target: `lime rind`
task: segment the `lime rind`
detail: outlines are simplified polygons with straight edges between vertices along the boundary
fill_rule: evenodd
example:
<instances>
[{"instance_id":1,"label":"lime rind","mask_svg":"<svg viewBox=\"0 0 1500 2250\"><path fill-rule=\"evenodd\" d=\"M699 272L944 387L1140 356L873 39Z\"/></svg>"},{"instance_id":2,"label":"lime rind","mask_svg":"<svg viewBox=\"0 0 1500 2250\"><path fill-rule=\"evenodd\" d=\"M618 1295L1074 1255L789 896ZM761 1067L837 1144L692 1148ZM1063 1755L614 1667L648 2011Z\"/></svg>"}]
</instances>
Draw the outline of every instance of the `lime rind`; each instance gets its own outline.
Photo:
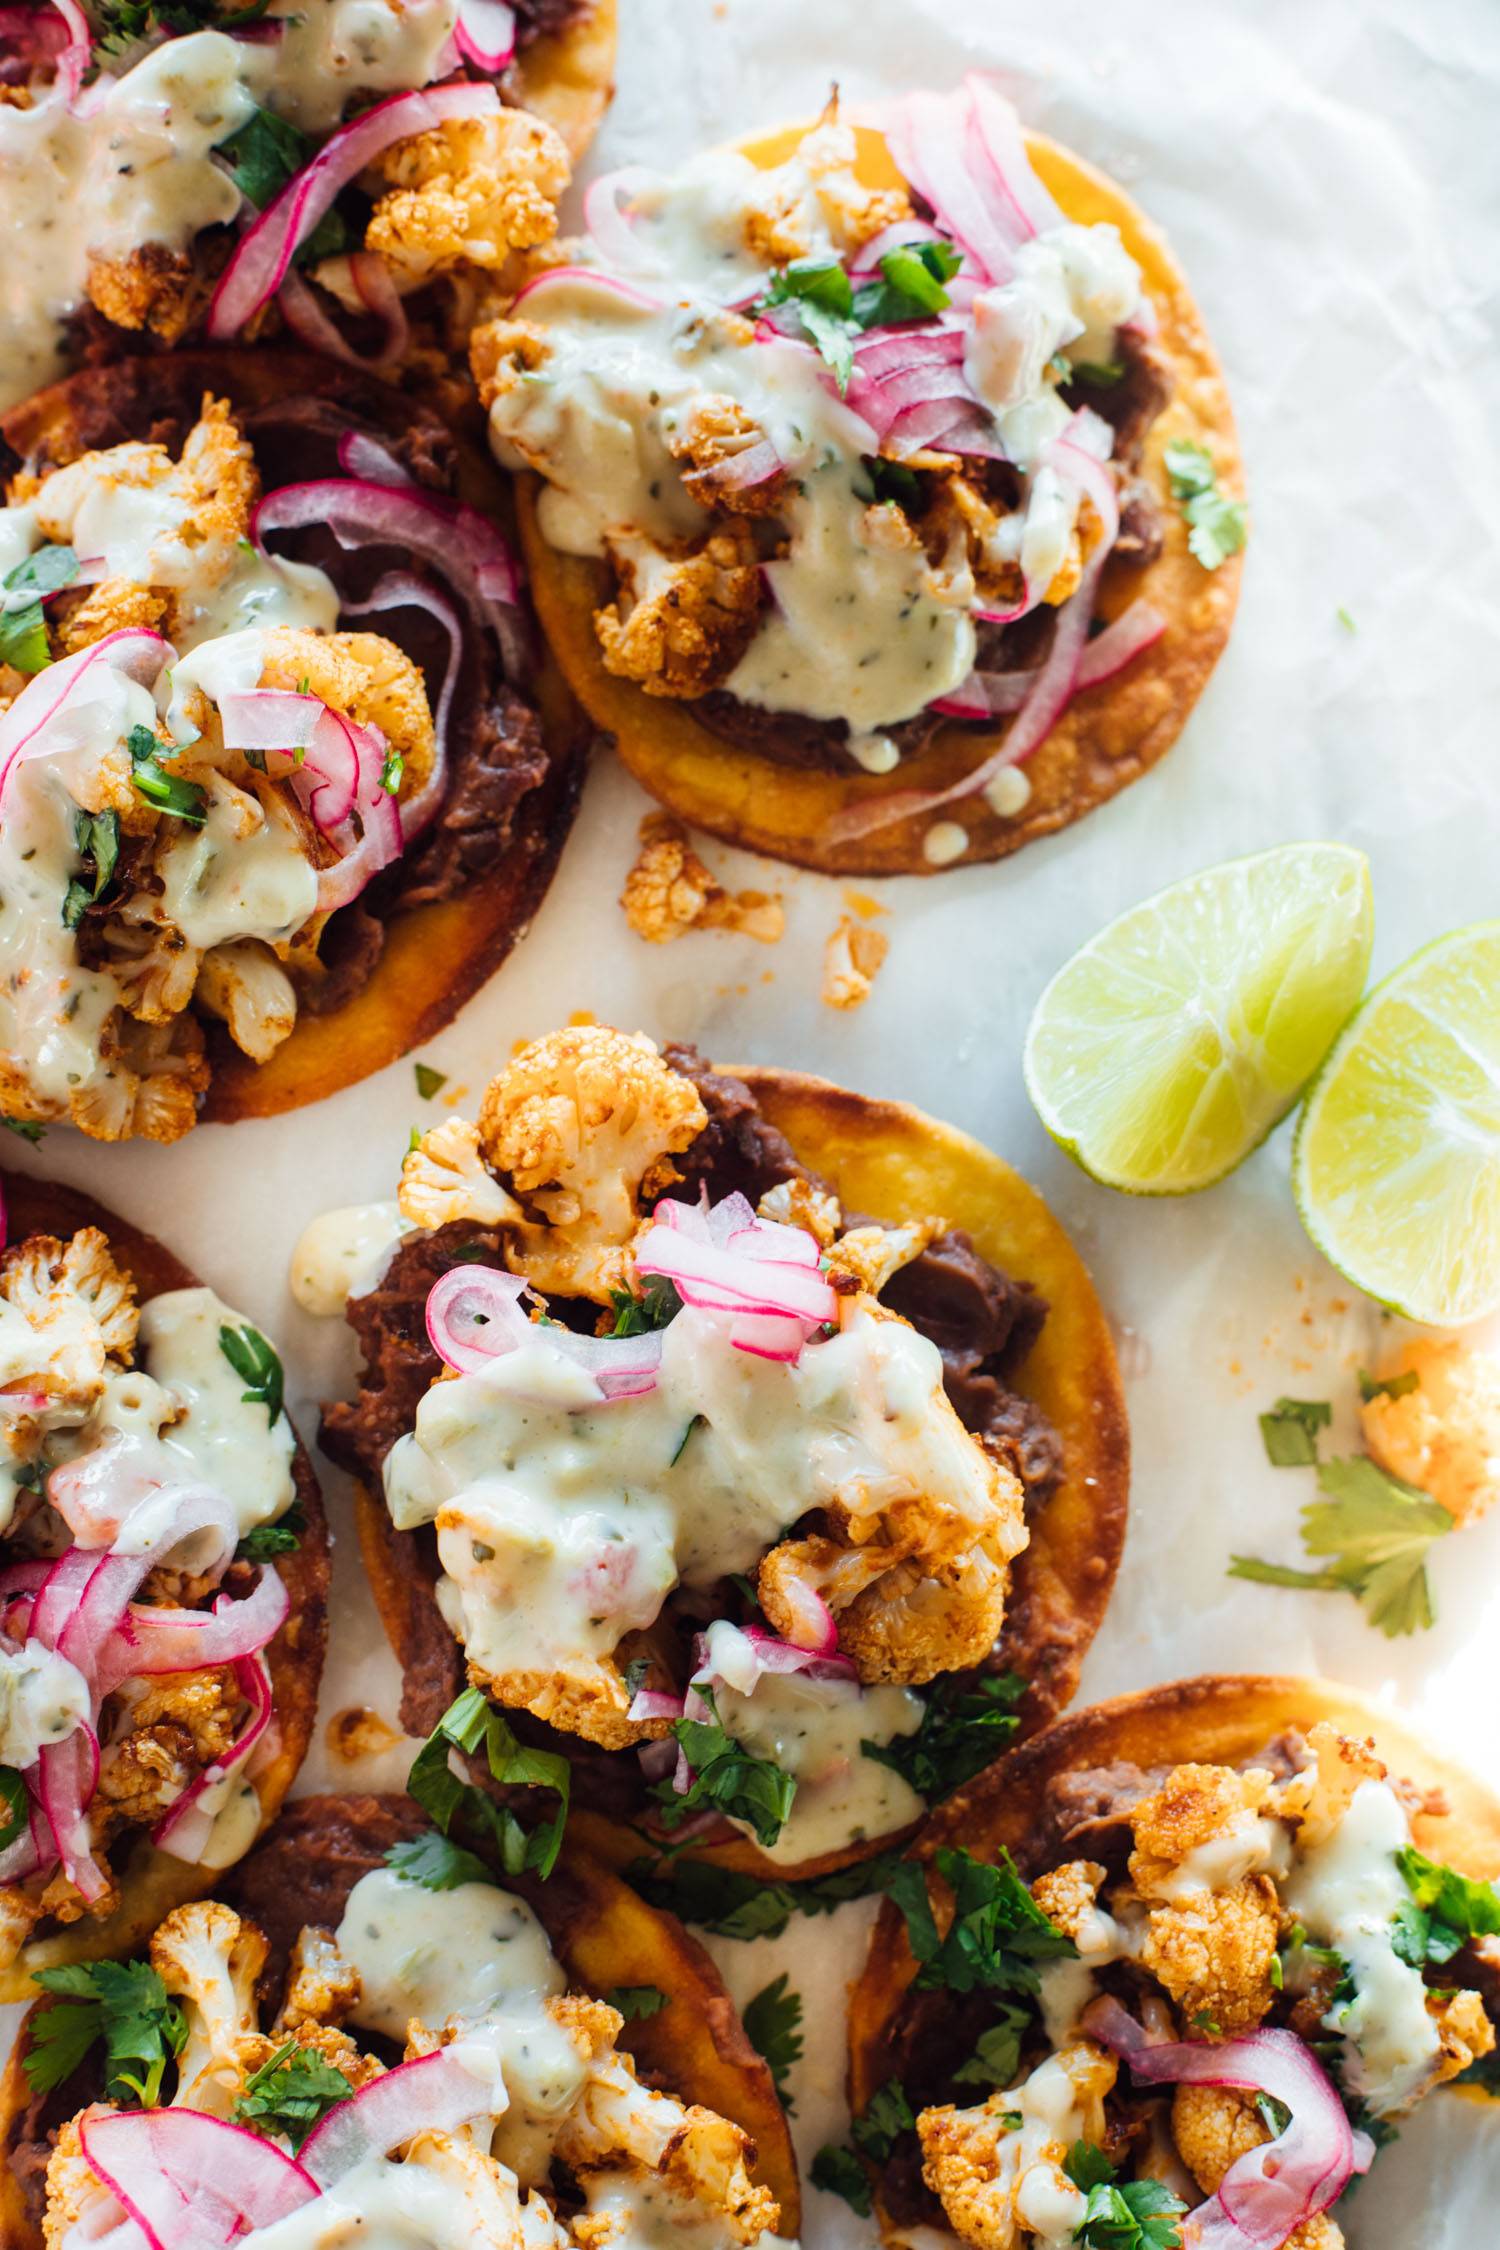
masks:
<instances>
[{"instance_id":1,"label":"lime rind","mask_svg":"<svg viewBox=\"0 0 1500 2250\"><path fill-rule=\"evenodd\" d=\"M1099 931L1051 980L1033 1014L1022 1061L1028 1093L1051 1137L1092 1177L1125 1193L1175 1195L1210 1187L1237 1167L1285 1117L1360 997L1374 930L1368 862L1353 846L1291 844L1202 871L1152 896Z\"/></svg>"},{"instance_id":2,"label":"lime rind","mask_svg":"<svg viewBox=\"0 0 1500 2250\"><path fill-rule=\"evenodd\" d=\"M1292 1180L1299 1213L1313 1243L1350 1282L1395 1312L1433 1326L1460 1326L1500 1309L1500 920L1451 931L1413 955L1371 992L1335 1044L1308 1092L1294 1142Z\"/></svg>"}]
</instances>

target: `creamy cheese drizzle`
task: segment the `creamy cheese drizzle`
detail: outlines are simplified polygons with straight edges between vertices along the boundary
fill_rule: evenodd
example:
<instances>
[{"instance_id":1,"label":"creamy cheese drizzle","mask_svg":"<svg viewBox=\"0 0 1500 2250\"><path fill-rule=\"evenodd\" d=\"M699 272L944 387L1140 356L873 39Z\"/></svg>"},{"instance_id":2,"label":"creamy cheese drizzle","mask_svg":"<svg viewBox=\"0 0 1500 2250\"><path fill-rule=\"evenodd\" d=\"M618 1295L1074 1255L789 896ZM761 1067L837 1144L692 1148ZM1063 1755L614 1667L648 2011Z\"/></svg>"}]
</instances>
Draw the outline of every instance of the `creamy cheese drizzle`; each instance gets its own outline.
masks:
<instances>
[{"instance_id":1,"label":"creamy cheese drizzle","mask_svg":"<svg viewBox=\"0 0 1500 2250\"><path fill-rule=\"evenodd\" d=\"M1420 1971L1399 1959L1393 1947L1393 1918L1411 1896L1394 1856L1411 1842L1408 1819L1393 1789L1385 1781L1362 1781L1337 1829L1326 1842L1299 1854L1282 1892L1286 1904L1317 1942L1334 1948L1347 1962L1356 1988L1353 1999L1335 2005L1324 2021L1348 2040L1352 2053L1345 2072L1347 2084L1380 2116L1398 2110L1423 2090L1437 2061L1442 2043L1427 2006L1427 1989Z\"/></svg>"},{"instance_id":2,"label":"creamy cheese drizzle","mask_svg":"<svg viewBox=\"0 0 1500 2250\"><path fill-rule=\"evenodd\" d=\"M299 1237L290 1265L290 1286L296 1303L315 1317L329 1318L341 1315L350 1297L363 1295L378 1284L409 1225L396 1198L380 1202L334 1209L313 1219Z\"/></svg>"},{"instance_id":3,"label":"creamy cheese drizzle","mask_svg":"<svg viewBox=\"0 0 1500 2250\"><path fill-rule=\"evenodd\" d=\"M0 1648L0 1764L20 1770L34 1765L44 1746L60 1741L92 1716L92 1698L88 1683L71 1662L34 1642L18 1648Z\"/></svg>"},{"instance_id":4,"label":"creamy cheese drizzle","mask_svg":"<svg viewBox=\"0 0 1500 2250\"><path fill-rule=\"evenodd\" d=\"M783 1527L837 1497L859 1515L904 1492L936 1494L980 1524L993 1521L986 1462L944 1401L937 1347L903 1323L858 1312L836 1337L806 1346L794 1366L736 1351L721 1316L685 1309L665 1329L659 1383L649 1395L590 1407L591 1379L547 1345L546 1331L476 1374L435 1383L384 1464L386 1501L398 1529L435 1521L444 1573L439 1600L473 1661L494 1677L516 1670L589 1673L628 1630L649 1626L675 1583L705 1587L730 1572L752 1569Z\"/></svg>"},{"instance_id":5,"label":"creamy cheese drizzle","mask_svg":"<svg viewBox=\"0 0 1500 2250\"><path fill-rule=\"evenodd\" d=\"M755 342L736 308L765 290L770 268L747 249L747 222L757 210L790 197L811 256L838 256L805 155L818 162L830 128L820 126L786 165L769 175L732 150L710 153L636 194L631 221L645 270L622 275L636 299L582 281L552 284L528 296L517 316L545 332L547 356L493 400L490 433L503 462L534 467L548 480L538 511L545 536L562 551L626 564L639 594L678 542L699 540L711 522L669 449L695 405L708 397L736 401L775 446L791 482L777 513L790 535L789 552L766 565L773 594L746 654L722 684L748 704L846 723L857 739L909 718L965 680L975 659L975 585L961 548L934 566L915 537L894 535L892 512L876 506L862 455L872 450L872 431L840 401L826 365L804 344ZM1057 389L1063 354L1105 362L1114 356L1115 329L1140 307L1140 275L1113 226L1064 224L1023 246L1012 281L977 297L964 369L976 394L995 416L1010 458L1027 471L1071 416ZM997 562L1022 562L1035 581L1048 584L1070 549L1078 493L1044 468L1033 484L1028 511L1008 517ZM609 264L590 242L578 254L605 272Z\"/></svg>"},{"instance_id":6,"label":"creamy cheese drizzle","mask_svg":"<svg viewBox=\"0 0 1500 2250\"><path fill-rule=\"evenodd\" d=\"M52 85L27 108L0 107L0 203L5 237L0 282L0 405L11 405L63 370L64 324L82 303L92 263L121 260L149 242L182 252L208 226L233 224L240 212L241 194L215 150L251 118L257 105L272 109L309 133L321 136L339 122L352 97L381 96L422 86L439 76L457 14L457 0L279 0L271 13L287 27L278 40L236 39L216 30L196 31L124 57L100 56L101 72L73 111Z\"/></svg>"}]
</instances>

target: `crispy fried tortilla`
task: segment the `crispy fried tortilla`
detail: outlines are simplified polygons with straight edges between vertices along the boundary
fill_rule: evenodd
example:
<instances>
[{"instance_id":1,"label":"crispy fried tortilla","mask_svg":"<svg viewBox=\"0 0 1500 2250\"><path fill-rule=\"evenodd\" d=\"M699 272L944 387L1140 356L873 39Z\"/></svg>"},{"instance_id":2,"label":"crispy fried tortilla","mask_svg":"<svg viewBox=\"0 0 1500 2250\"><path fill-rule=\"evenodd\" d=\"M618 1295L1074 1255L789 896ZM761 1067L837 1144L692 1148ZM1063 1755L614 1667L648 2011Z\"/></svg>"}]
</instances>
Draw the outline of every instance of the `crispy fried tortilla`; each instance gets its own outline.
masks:
<instances>
[{"instance_id":1,"label":"crispy fried tortilla","mask_svg":"<svg viewBox=\"0 0 1500 2250\"><path fill-rule=\"evenodd\" d=\"M1148 1789L1175 1764L1254 1764L1279 1739L1326 1720L1351 1737L1371 1740L1393 1779L1408 1782L1428 1800L1411 1818L1415 1844L1423 1853L1480 1880L1500 1876L1500 1798L1390 1712L1346 1688L1319 1680L1250 1675L1197 1677L1117 1699L1070 1714L1003 1757L939 1810L924 1828L914 1854L925 1860L941 1845L960 1845L982 1860L1008 1849L1028 1880L1053 1864L1097 1850L1088 1833L1108 1822L1111 1795L1125 1802L1145 1780ZM887 1901L874 1931L867 1963L851 1998L849 2084L851 2111L860 2116L878 2089L901 2072L900 2005L915 1970L900 1912ZM1094 1821L1066 1841L1058 1829L1053 1793L1062 1781L1099 1769Z\"/></svg>"},{"instance_id":2,"label":"crispy fried tortilla","mask_svg":"<svg viewBox=\"0 0 1500 2250\"><path fill-rule=\"evenodd\" d=\"M251 1061L216 1023L205 1024L214 1076L201 1115L216 1122L278 1114L354 1085L436 1034L495 971L530 924L552 878L576 808L587 748L587 724L545 650L525 696L516 696L500 677L498 655L487 645L468 655L451 726L453 785L435 828L366 895L333 919L324 955L365 942L371 915L383 925L383 943L372 971L325 1014L302 1009L292 1033L263 1065ZM358 370L280 347L273 350L196 351L90 369L44 390L0 420L0 435L20 464L50 467L130 439L157 438L175 448L198 414L205 392L228 400L255 445L266 487L334 473L339 419L374 433L408 462L417 480L451 490L504 526L509 515L505 483L482 453L429 410ZM462 792L478 795L485 743L516 741L531 724L528 698L539 714L547 767L540 781L521 796L499 854L441 899L402 910L402 888L436 845L463 851L472 816ZM384 612L374 623L424 667L443 661L446 639L419 610ZM350 559L324 534L298 557L322 561L342 587L350 562L363 565L358 590L393 563L410 568L406 554L370 547Z\"/></svg>"},{"instance_id":3,"label":"crispy fried tortilla","mask_svg":"<svg viewBox=\"0 0 1500 2250\"><path fill-rule=\"evenodd\" d=\"M1161 500L1166 543L1159 559L1138 570L1114 561L1104 573L1099 610L1108 619L1140 597L1168 618L1167 632L1114 678L1079 694L1024 768L1032 793L1019 814L1002 818L978 795L945 810L968 830L969 844L955 865L998 859L1073 822L1147 771L1174 743L1226 643L1237 599L1242 556L1233 556L1209 573L1188 553L1186 525L1169 497L1162 453L1173 440L1193 440L1211 451L1224 492L1239 495L1244 485L1233 417L1222 373L1183 273L1164 238L1119 187L1079 158L1038 134L1026 135L1027 151L1040 178L1072 220L1115 223L1161 318L1153 348L1174 376L1174 397L1148 432L1141 475ZM998 737L989 727L948 722L883 780L785 763L729 743L697 717L693 704L654 696L606 670L591 620L614 591L608 566L550 550L537 528L537 479L523 476L518 489L521 530L537 610L561 667L582 703L640 782L682 819L736 844L830 873L933 874L922 844L932 816L923 814L839 845L827 841L829 822L846 807L885 794L943 790L982 763ZM785 161L807 128L801 126L743 143L745 154L768 168ZM861 176L877 186L897 181L880 136L860 128Z\"/></svg>"},{"instance_id":4,"label":"crispy fried tortilla","mask_svg":"<svg viewBox=\"0 0 1500 2250\"><path fill-rule=\"evenodd\" d=\"M520 10L520 52L509 76L515 100L554 126L576 161L589 145L613 94L617 39L617 0L585 0L555 32L543 29L528 39L525 20L533 12L523 5ZM551 10L544 6L536 15L543 26Z\"/></svg>"},{"instance_id":5,"label":"crispy fried tortilla","mask_svg":"<svg viewBox=\"0 0 1500 2250\"><path fill-rule=\"evenodd\" d=\"M789 2131L768 2067L751 2045L710 1958L674 1918L650 1906L569 1839L549 1880L522 1877L509 1884L537 1914L572 1985L601 1998L620 1987L651 1985L667 1997L655 2016L628 2021L619 2039L645 2081L728 2116L751 2136L759 2153L753 2176L770 2187L781 2205L783 2233L795 2235L800 2219L800 2189ZM431 1825L408 1797L384 1796L312 1796L292 1803L261 1846L218 1887L219 1895L260 1927L270 1942L266 1987L279 1986L294 1939L303 1926L336 1927L354 1884L382 1862L393 1844ZM40 2185L48 2151L47 2133L89 2097L73 2085L34 2103L23 2072L24 2031L0 2084L0 2145L5 2153L0 2199L3 2241L17 2250L39 2245Z\"/></svg>"},{"instance_id":6,"label":"crispy fried tortilla","mask_svg":"<svg viewBox=\"0 0 1500 2250\"><path fill-rule=\"evenodd\" d=\"M832 1187L847 1210L892 1223L933 1214L971 1235L980 1255L1045 1298L1049 1309L1041 1332L1007 1382L1042 1408L1062 1442L1062 1479L1030 1521L1031 1542L1011 1566L1010 1593L996 1664L1029 1682L1021 1713L1023 1729L1044 1727L1068 1703L1110 1595L1124 1541L1129 1477L1129 1429L1110 1330L1087 1270L1045 1202L1003 1160L966 1135L905 1104L883 1102L801 1074L751 1068L738 1074L802 1164ZM428 1725L463 1683L462 1652L436 1610L430 1569L419 1567L416 1535L395 1531L380 1492L360 1485L356 1510L362 1553L384 1624L412 1688L431 1681ZM576 1738L546 1737L575 1758L575 1823L591 1850L618 1868L638 1859L655 1829L632 1754L607 1758L609 1776ZM791 1866L775 1865L726 1822L691 1846L691 1855L779 1880L808 1878L851 1863L893 1843L887 1834Z\"/></svg>"},{"instance_id":7,"label":"crispy fried tortilla","mask_svg":"<svg viewBox=\"0 0 1500 2250\"><path fill-rule=\"evenodd\" d=\"M306 1524L299 1547L276 1558L273 1565L291 1600L289 1619L268 1648L279 1735L278 1750L256 1776L263 1829L274 1819L300 1766L312 1734L326 1640L329 1539L318 1483L309 1457L299 1441L294 1467L297 1498ZM108 1918L57 1925L23 1947L10 1969L0 1970L0 2003L31 1998L33 1970L106 1956L120 1956L140 1945L174 1906L210 1892L223 1874L154 1850L142 1835L134 1845L121 1881L121 1903ZM8 1211L10 1240L15 1243L36 1232L66 1238L79 1228L97 1227L107 1235L114 1257L134 1277L142 1302L168 1290L197 1286L197 1277L157 1240L120 1220L79 1191L27 1175L8 1173L0 1177Z\"/></svg>"}]
</instances>

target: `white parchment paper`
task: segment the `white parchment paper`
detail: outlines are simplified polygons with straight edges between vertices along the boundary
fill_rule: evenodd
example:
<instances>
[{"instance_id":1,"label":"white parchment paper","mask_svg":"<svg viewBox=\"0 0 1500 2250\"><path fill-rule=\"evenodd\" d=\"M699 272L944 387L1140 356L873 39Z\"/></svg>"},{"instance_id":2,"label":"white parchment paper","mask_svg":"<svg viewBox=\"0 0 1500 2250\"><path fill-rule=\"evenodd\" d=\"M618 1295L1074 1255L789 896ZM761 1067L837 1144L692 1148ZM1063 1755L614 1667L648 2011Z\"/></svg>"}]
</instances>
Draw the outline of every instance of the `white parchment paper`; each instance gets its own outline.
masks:
<instances>
[{"instance_id":1,"label":"white parchment paper","mask_svg":"<svg viewBox=\"0 0 1500 2250\"><path fill-rule=\"evenodd\" d=\"M1500 9L1482 0L639 0L623 0L619 95L593 163L668 162L701 144L816 110L834 79L856 100L990 66L1005 73L1025 116L1115 173L1174 238L1228 367L1248 462L1254 526L1236 637L1181 742L1160 769L1078 827L1000 867L882 886L891 956L867 1007L843 1018L818 1002L818 953L844 907L839 885L710 851L729 879L780 888L790 925L779 948L705 935L658 951L631 938L615 904L645 800L604 757L561 872L527 945L424 1056L474 1095L513 1042L581 1009L654 1034L691 1036L716 1058L783 1062L922 1103L991 1141L1042 1187L1089 1257L1121 1338L1136 1448L1131 1533L1115 1601L1084 1676L1091 1697L1206 1668L1320 1669L1403 1703L1499 1785L1500 1514L1435 1551L1438 1630L1395 1644L1368 1629L1350 1600L1241 1586L1223 1575L1231 1549L1299 1560L1296 1521L1309 1478L1265 1465L1254 1417L1281 1392L1344 1398L1380 1341L1380 1317L1312 1253L1291 1206L1284 1130L1229 1183L1182 1204L1130 1201L1093 1186L1050 1146L1027 1106L1018 1070L1022 1030L1042 985L1085 935L1143 894L1211 861L1297 837L1343 837L1368 851L1375 874L1378 972L1445 929L1498 911L1496 713L1500 708L1500 475L1494 325L1500 266ZM442 1112L417 1100L409 1061L320 1107L263 1125L203 1129L176 1149L100 1149L60 1131L15 1160L76 1181L159 1234L280 1341L304 1434L353 1365L345 1334L298 1314L285 1289L286 1260L303 1222L327 1206L388 1195L410 1125ZM1500 2237L1500 2123L1470 2102L1441 2096L1411 2125L1350 2208L1356 2250L1473 2250ZM807 1998L808 2053L795 2081L803 2155L842 2131L841 1988L858 1967L870 1910L861 1905L765 1944L717 1949L741 2000L785 1967ZM339 1541L324 1719L355 1704L394 1711L396 1679L357 1566L341 1478L323 1465ZM319 1738L302 1779L307 1789L399 1782L407 1753L346 1764ZM868 2235L840 2204L809 2190L805 2237L821 2249Z\"/></svg>"}]
</instances>

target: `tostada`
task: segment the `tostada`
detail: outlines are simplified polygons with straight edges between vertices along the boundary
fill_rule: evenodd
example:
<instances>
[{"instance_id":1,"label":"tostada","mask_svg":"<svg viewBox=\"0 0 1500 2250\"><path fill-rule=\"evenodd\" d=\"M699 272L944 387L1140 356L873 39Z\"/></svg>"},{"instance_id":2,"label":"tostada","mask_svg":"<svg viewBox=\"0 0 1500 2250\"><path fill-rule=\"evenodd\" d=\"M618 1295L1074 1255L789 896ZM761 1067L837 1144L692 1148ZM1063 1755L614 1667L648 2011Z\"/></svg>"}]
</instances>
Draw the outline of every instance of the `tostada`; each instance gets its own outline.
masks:
<instances>
[{"instance_id":1,"label":"tostada","mask_svg":"<svg viewBox=\"0 0 1500 2250\"><path fill-rule=\"evenodd\" d=\"M1114 184L1019 122L992 84L972 77L956 95L917 93L885 109L881 129L840 116L703 155L670 177L633 168L590 189L587 237L543 252L502 316L475 329L470 355L499 459L524 471L522 523L541 619L577 692L639 780L680 815L728 840L824 870L916 873L999 856L1078 817L1146 770L1174 741L1226 641L1245 535L1238 452L1225 386L1188 286L1161 236Z\"/></svg>"},{"instance_id":2,"label":"tostada","mask_svg":"<svg viewBox=\"0 0 1500 2250\"><path fill-rule=\"evenodd\" d=\"M5 1438L0 1513L0 2000L31 1998L30 1975L136 1947L172 1907L205 1893L250 1846L281 1804L310 1740L324 1650L328 1544L316 1478L282 1405L283 1370L272 1344L156 1242L65 1187L12 1174L4 1182L10 1238L0 1257L0 1403Z\"/></svg>"},{"instance_id":3,"label":"tostada","mask_svg":"<svg viewBox=\"0 0 1500 2250\"><path fill-rule=\"evenodd\" d=\"M96 1138L175 1140L200 1119L277 1113L365 1077L444 1024L515 943L545 891L572 818L585 744L577 712L532 638L511 553L493 517L504 501L491 467L431 411L363 373L295 352L182 353L83 371L3 418L11 471L0 516L7 603L0 626L0 953L0 1109L24 1121L68 1120Z\"/></svg>"},{"instance_id":4,"label":"tostada","mask_svg":"<svg viewBox=\"0 0 1500 2250\"><path fill-rule=\"evenodd\" d=\"M292 1283L305 1305L348 1314L365 1355L356 1396L325 1410L324 1444L361 1479L361 1536L377 1599L405 1674L402 1720L413 1734L434 1730L468 1678L510 1715L520 1740L567 1752L584 1834L614 1859L640 1856L640 1838L712 1852L733 1867L810 1874L872 1854L1024 1725L1037 1725L1067 1702L1109 1594L1124 1534L1128 1441L1111 1337L1084 1267L1042 1201L994 1155L916 1111L773 1070L726 1076L685 1050L591 1024L551 1034L522 1049L487 1089L476 1124L456 1115L421 1137L404 1162L398 1203L325 1216L299 1246Z\"/></svg>"}]
</instances>

